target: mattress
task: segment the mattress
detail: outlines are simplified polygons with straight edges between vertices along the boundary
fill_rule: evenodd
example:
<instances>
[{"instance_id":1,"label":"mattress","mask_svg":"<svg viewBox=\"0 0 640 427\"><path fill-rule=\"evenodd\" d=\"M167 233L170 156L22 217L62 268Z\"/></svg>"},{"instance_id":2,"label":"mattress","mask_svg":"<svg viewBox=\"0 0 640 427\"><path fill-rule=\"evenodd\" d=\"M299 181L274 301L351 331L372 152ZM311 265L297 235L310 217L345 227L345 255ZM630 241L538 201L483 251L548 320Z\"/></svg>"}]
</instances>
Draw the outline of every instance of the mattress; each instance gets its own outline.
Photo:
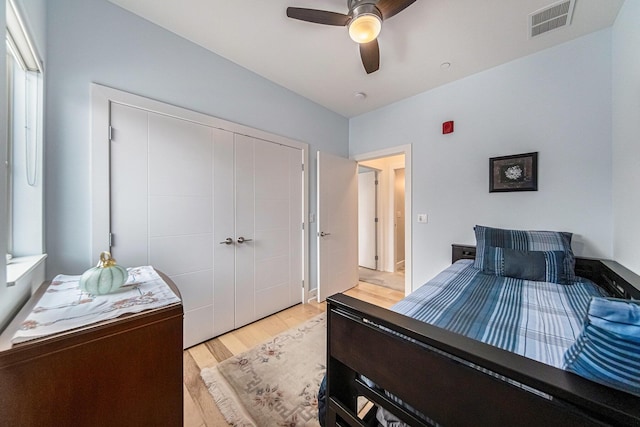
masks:
<instances>
[{"instance_id":1,"label":"mattress","mask_svg":"<svg viewBox=\"0 0 640 427\"><path fill-rule=\"evenodd\" d=\"M459 260L392 307L392 310L424 322L455 332L558 368L562 368L564 354L581 332L590 299L596 296L604 296L603 290L589 280L581 278L569 284L560 284L525 280L484 274L473 266L473 260Z\"/></svg>"}]
</instances>

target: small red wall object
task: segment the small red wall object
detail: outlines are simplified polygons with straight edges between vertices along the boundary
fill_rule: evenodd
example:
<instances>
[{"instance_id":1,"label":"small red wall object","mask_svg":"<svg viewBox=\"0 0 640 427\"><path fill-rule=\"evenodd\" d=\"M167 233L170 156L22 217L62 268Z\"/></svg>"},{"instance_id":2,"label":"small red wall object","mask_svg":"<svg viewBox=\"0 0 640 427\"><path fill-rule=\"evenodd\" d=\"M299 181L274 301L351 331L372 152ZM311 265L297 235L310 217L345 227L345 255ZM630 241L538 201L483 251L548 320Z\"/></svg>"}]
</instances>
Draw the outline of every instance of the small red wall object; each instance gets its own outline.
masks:
<instances>
[{"instance_id":1,"label":"small red wall object","mask_svg":"<svg viewBox=\"0 0 640 427\"><path fill-rule=\"evenodd\" d=\"M442 133L445 134L449 134L454 132L454 121L446 121L448 122L443 122L442 127Z\"/></svg>"}]
</instances>

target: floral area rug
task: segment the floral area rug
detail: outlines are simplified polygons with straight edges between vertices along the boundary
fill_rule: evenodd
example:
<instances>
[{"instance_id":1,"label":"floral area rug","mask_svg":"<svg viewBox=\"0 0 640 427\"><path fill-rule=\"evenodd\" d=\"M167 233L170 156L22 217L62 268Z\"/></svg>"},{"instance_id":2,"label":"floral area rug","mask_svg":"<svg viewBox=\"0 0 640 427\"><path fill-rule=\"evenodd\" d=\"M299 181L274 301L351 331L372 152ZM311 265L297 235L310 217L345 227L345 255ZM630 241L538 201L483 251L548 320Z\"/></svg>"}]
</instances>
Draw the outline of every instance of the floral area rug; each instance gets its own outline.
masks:
<instances>
[{"instance_id":1,"label":"floral area rug","mask_svg":"<svg viewBox=\"0 0 640 427\"><path fill-rule=\"evenodd\" d=\"M213 367L203 369L201 375L214 399L227 421L234 426L318 426L317 413L317 393L326 369L326 316L324 313L295 328L289 330L260 345L241 354L227 359Z\"/></svg>"}]
</instances>

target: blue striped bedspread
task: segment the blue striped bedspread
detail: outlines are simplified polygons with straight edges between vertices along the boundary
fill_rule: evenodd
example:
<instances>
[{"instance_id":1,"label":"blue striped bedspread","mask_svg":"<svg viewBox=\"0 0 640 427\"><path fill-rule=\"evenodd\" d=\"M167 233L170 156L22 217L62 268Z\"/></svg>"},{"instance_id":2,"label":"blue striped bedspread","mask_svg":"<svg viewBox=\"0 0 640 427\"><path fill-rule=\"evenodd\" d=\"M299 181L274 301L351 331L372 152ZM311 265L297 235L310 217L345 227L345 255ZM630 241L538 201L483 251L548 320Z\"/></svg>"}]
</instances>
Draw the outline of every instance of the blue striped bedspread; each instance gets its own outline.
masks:
<instances>
[{"instance_id":1,"label":"blue striped bedspread","mask_svg":"<svg viewBox=\"0 0 640 427\"><path fill-rule=\"evenodd\" d=\"M392 310L408 316L527 357L555 367L562 368L564 353L577 338L581 331L591 297L605 295L600 287L585 279L565 285L486 275L474 267L472 260L461 260L453 264L430 281L393 306Z\"/></svg>"}]
</instances>

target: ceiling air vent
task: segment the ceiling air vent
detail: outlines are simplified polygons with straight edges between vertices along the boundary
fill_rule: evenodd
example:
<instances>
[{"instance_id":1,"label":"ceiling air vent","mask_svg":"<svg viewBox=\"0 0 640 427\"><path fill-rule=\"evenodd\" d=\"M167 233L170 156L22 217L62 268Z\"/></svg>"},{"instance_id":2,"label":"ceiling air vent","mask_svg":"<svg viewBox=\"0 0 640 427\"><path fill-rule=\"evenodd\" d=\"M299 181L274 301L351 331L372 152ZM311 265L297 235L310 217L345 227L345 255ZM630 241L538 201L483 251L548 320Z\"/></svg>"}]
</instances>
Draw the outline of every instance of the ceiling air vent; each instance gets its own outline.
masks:
<instances>
[{"instance_id":1,"label":"ceiling air vent","mask_svg":"<svg viewBox=\"0 0 640 427\"><path fill-rule=\"evenodd\" d=\"M537 11L529 15L529 36L533 38L549 31L557 29L570 24L575 4L575 0L565 0L563 1L557 2L543 9Z\"/></svg>"}]
</instances>

